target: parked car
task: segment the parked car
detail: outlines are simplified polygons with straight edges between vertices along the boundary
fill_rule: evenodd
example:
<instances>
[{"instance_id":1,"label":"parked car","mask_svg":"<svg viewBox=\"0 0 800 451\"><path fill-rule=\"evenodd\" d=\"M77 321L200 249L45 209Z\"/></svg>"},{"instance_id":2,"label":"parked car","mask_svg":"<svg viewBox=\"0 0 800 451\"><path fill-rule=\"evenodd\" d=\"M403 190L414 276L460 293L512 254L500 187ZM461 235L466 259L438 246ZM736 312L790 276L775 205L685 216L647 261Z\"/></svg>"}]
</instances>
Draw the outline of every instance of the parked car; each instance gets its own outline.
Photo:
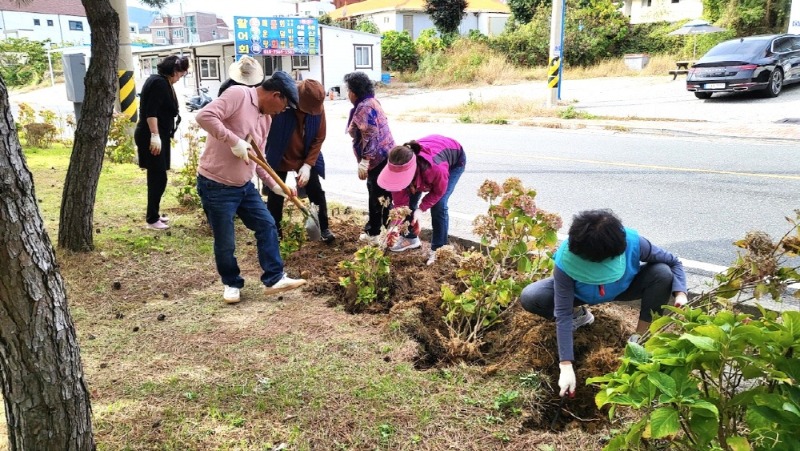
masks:
<instances>
[{"instance_id":1,"label":"parked car","mask_svg":"<svg viewBox=\"0 0 800 451\"><path fill-rule=\"evenodd\" d=\"M723 42L712 48L689 69L686 81L688 91L693 91L698 99L707 99L717 92L732 92L762 90L767 97L775 97L779 95L784 85L800 81L800 36L785 34L779 35L764 35L740 38Z\"/></svg>"}]
</instances>

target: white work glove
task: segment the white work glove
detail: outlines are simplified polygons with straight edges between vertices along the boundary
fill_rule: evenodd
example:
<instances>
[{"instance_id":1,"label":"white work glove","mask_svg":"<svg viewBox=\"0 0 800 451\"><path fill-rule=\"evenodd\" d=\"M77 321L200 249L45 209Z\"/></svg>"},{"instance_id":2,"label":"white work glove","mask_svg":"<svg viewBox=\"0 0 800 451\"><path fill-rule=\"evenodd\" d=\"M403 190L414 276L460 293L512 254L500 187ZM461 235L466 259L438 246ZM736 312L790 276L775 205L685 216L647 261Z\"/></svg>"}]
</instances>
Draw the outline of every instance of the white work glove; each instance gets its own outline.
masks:
<instances>
[{"instance_id":1,"label":"white work glove","mask_svg":"<svg viewBox=\"0 0 800 451\"><path fill-rule=\"evenodd\" d=\"M418 208L413 211L411 224L413 233L416 235L419 235L421 228L420 220L422 215L422 211Z\"/></svg>"},{"instance_id":2,"label":"white work glove","mask_svg":"<svg viewBox=\"0 0 800 451\"><path fill-rule=\"evenodd\" d=\"M303 164L298 173L299 178L298 179L298 186L301 187L305 186L309 182L311 166L307 164Z\"/></svg>"},{"instance_id":3,"label":"white work glove","mask_svg":"<svg viewBox=\"0 0 800 451\"><path fill-rule=\"evenodd\" d=\"M276 184L271 187L270 188L271 191L276 194L285 198L287 198L286 194L278 184Z\"/></svg>"},{"instance_id":4,"label":"white work glove","mask_svg":"<svg viewBox=\"0 0 800 451\"><path fill-rule=\"evenodd\" d=\"M159 155L161 151L162 145L161 139L159 134L151 134L149 149L153 155Z\"/></svg>"},{"instance_id":5,"label":"white work glove","mask_svg":"<svg viewBox=\"0 0 800 451\"><path fill-rule=\"evenodd\" d=\"M369 160L365 159L362 159L360 163L358 165L358 175L360 180L366 180L368 175L369 165Z\"/></svg>"},{"instance_id":6,"label":"white work glove","mask_svg":"<svg viewBox=\"0 0 800 451\"><path fill-rule=\"evenodd\" d=\"M560 392L559 395L563 397L568 393L570 397L574 397L576 386L576 377L571 363L560 363L560 374L558 383L560 388Z\"/></svg>"},{"instance_id":7,"label":"white work glove","mask_svg":"<svg viewBox=\"0 0 800 451\"><path fill-rule=\"evenodd\" d=\"M249 151L252 147L244 140L240 138L236 145L232 146L231 150L234 155L238 158L242 159L246 164L249 164Z\"/></svg>"},{"instance_id":8,"label":"white work glove","mask_svg":"<svg viewBox=\"0 0 800 451\"><path fill-rule=\"evenodd\" d=\"M674 295L674 306L680 308L684 306L688 303L688 299L686 293L680 292L678 292L678 293Z\"/></svg>"}]
</instances>

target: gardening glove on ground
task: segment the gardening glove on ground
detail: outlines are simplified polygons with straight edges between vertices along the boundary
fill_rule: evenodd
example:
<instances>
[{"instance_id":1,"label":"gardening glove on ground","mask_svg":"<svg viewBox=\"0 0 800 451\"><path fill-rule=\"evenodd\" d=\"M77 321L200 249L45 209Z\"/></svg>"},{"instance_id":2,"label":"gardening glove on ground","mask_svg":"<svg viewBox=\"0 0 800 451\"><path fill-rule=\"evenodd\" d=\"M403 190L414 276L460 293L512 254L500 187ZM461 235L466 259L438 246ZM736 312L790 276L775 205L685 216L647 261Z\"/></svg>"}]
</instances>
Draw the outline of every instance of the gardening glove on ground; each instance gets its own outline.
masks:
<instances>
[{"instance_id":1,"label":"gardening glove on ground","mask_svg":"<svg viewBox=\"0 0 800 451\"><path fill-rule=\"evenodd\" d=\"M560 396L564 396L568 393L570 397L574 397L576 386L576 377L571 363L560 363L560 374L558 383L560 388Z\"/></svg>"},{"instance_id":2,"label":"gardening glove on ground","mask_svg":"<svg viewBox=\"0 0 800 451\"><path fill-rule=\"evenodd\" d=\"M309 182L311 166L307 164L303 164L298 173L299 177L298 182L298 186L303 187Z\"/></svg>"},{"instance_id":3,"label":"gardening glove on ground","mask_svg":"<svg viewBox=\"0 0 800 451\"><path fill-rule=\"evenodd\" d=\"M674 306L679 308L683 307L688 303L688 299L686 293L680 292L678 292L678 293L674 295Z\"/></svg>"},{"instance_id":4,"label":"gardening glove on ground","mask_svg":"<svg viewBox=\"0 0 800 451\"><path fill-rule=\"evenodd\" d=\"M159 155L161 150L162 145L160 135L158 134L151 134L149 149L153 155Z\"/></svg>"},{"instance_id":5,"label":"gardening glove on ground","mask_svg":"<svg viewBox=\"0 0 800 451\"><path fill-rule=\"evenodd\" d=\"M246 164L249 164L249 156L248 152L251 150L251 146L243 139L239 139L236 145L232 146L231 150L234 155L238 158L242 159Z\"/></svg>"},{"instance_id":6,"label":"gardening glove on ground","mask_svg":"<svg viewBox=\"0 0 800 451\"><path fill-rule=\"evenodd\" d=\"M422 215L422 211L418 208L413 211L411 224L413 233L418 236L421 230L421 226L420 219Z\"/></svg>"},{"instance_id":7,"label":"gardening glove on ground","mask_svg":"<svg viewBox=\"0 0 800 451\"><path fill-rule=\"evenodd\" d=\"M367 178L369 166L369 160L365 159L362 159L360 163L358 165L358 175L360 180L366 180Z\"/></svg>"}]
</instances>

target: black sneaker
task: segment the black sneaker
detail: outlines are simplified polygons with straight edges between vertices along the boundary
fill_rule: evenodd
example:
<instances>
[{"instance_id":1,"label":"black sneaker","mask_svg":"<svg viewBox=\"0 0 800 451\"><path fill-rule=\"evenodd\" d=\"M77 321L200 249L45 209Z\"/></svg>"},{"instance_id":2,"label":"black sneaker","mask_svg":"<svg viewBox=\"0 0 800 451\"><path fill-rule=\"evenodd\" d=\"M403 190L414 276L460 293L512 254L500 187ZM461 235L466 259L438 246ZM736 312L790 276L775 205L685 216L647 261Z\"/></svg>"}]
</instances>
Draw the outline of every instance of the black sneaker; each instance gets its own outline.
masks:
<instances>
[{"instance_id":1,"label":"black sneaker","mask_svg":"<svg viewBox=\"0 0 800 451\"><path fill-rule=\"evenodd\" d=\"M322 241L329 244L333 242L335 239L335 235L329 230L331 229L326 229L321 232L321 241Z\"/></svg>"}]
</instances>

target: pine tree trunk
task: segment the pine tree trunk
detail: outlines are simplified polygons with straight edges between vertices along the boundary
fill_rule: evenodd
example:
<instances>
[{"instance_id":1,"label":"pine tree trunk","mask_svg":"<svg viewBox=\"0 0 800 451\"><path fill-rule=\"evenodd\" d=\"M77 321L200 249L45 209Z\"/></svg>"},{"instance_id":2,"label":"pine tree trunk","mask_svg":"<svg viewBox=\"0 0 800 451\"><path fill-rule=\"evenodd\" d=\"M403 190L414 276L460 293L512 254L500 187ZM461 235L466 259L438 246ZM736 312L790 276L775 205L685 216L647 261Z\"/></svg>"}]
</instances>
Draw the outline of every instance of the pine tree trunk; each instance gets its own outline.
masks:
<instances>
[{"instance_id":1,"label":"pine tree trunk","mask_svg":"<svg viewBox=\"0 0 800 451\"><path fill-rule=\"evenodd\" d=\"M94 450L89 394L84 380L76 335L68 307L64 286L49 237L45 230L37 204L31 174L24 159L14 124L4 79L0 78L0 380L9 432L10 450Z\"/></svg>"},{"instance_id":2,"label":"pine tree trunk","mask_svg":"<svg viewBox=\"0 0 800 451\"><path fill-rule=\"evenodd\" d=\"M77 124L73 149L63 191L60 215L58 241L59 247L78 252L93 250L93 213L97 188L116 97L117 75L116 71L119 48L119 16L107 0L82 0L91 30L91 47L92 55L85 79L85 96L80 119Z\"/></svg>"}]
</instances>

